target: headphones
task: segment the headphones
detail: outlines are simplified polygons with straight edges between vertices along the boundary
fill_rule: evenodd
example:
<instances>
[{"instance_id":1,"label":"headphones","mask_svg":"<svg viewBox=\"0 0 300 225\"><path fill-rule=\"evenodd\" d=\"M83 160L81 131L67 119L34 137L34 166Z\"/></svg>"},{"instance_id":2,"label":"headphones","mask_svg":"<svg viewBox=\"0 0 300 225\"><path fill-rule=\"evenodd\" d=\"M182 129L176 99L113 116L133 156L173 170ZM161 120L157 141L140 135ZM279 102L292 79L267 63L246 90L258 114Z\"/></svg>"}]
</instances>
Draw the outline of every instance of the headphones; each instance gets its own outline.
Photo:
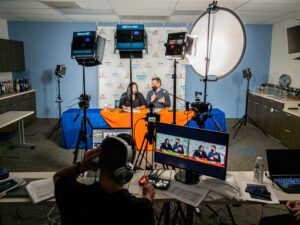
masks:
<instances>
[{"instance_id":1,"label":"headphones","mask_svg":"<svg viewBox=\"0 0 300 225\"><path fill-rule=\"evenodd\" d=\"M133 167L131 163L133 154L132 151L132 147L124 140L121 137L111 136L106 138L102 141L101 145L110 139L114 139L120 142L123 146L122 150L125 151L125 157L124 164L120 167L116 169L112 172L112 177L115 182L121 185L123 185L127 183L132 179L133 175ZM100 163L100 158L99 161Z\"/></svg>"}]
</instances>

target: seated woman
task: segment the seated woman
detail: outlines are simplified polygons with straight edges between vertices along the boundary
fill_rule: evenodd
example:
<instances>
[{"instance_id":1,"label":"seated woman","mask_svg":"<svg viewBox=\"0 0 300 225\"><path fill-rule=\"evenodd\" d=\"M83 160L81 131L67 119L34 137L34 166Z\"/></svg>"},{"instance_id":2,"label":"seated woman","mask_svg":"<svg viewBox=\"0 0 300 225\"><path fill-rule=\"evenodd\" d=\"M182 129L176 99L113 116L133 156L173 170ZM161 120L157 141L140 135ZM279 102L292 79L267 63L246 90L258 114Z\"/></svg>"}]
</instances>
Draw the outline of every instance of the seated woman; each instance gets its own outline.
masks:
<instances>
[{"instance_id":1,"label":"seated woman","mask_svg":"<svg viewBox=\"0 0 300 225\"><path fill-rule=\"evenodd\" d=\"M169 150L173 150L172 145L170 143L168 138L166 138L164 142L164 143L161 144L160 149L162 151Z\"/></svg>"},{"instance_id":2,"label":"seated woman","mask_svg":"<svg viewBox=\"0 0 300 225\"><path fill-rule=\"evenodd\" d=\"M195 151L193 155L193 157L197 157L201 159L208 159L207 154L204 150L204 149L203 145L200 145L198 149L198 150Z\"/></svg>"},{"instance_id":3,"label":"seated woman","mask_svg":"<svg viewBox=\"0 0 300 225\"><path fill-rule=\"evenodd\" d=\"M146 107L146 101L143 95L138 91L138 87L136 83L134 82L133 82L127 86L127 92L123 93L120 99L120 103L119 107L123 109L124 110L130 110L131 104L131 99L133 108L138 110L142 109ZM132 89L132 96L131 93L131 87Z\"/></svg>"}]
</instances>

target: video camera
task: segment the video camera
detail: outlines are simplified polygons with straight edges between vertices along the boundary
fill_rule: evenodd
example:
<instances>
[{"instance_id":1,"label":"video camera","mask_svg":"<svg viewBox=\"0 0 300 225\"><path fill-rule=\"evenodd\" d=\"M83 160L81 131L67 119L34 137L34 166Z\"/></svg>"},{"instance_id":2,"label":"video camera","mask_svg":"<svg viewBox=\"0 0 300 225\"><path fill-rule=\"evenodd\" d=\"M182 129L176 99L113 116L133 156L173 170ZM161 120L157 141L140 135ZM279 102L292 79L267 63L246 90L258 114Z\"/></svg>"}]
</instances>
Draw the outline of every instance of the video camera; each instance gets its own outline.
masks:
<instances>
[{"instance_id":1,"label":"video camera","mask_svg":"<svg viewBox=\"0 0 300 225\"><path fill-rule=\"evenodd\" d=\"M89 101L91 100L91 96L89 95L81 94L79 98L79 102L78 104L81 109L84 108L89 108Z\"/></svg>"},{"instance_id":2,"label":"video camera","mask_svg":"<svg viewBox=\"0 0 300 225\"><path fill-rule=\"evenodd\" d=\"M202 102L201 103L200 97L202 94L201 92L195 92L195 102L192 102L191 104L191 108L197 115L209 112L210 110L211 112L212 106L210 103Z\"/></svg>"},{"instance_id":3,"label":"video camera","mask_svg":"<svg viewBox=\"0 0 300 225\"><path fill-rule=\"evenodd\" d=\"M152 141L155 135L154 134L156 126L156 122L159 122L160 120L160 115L154 112L154 104L150 102L149 107L150 112L146 114L147 117L145 119L148 124L147 126L148 130L148 137L147 137L150 144L152 144Z\"/></svg>"}]
</instances>

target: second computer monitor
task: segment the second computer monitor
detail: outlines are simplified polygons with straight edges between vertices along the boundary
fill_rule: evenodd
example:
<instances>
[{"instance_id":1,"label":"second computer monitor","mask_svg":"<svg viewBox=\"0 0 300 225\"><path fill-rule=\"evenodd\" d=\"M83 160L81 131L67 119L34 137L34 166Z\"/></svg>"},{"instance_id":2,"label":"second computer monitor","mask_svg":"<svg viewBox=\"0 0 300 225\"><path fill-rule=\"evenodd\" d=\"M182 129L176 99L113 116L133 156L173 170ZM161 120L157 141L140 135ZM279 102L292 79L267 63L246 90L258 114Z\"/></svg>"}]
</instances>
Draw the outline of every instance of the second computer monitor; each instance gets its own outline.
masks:
<instances>
[{"instance_id":1,"label":"second computer monitor","mask_svg":"<svg viewBox=\"0 0 300 225\"><path fill-rule=\"evenodd\" d=\"M195 172L224 180L226 179L226 174L228 151L229 134L225 133L201 129L186 127L160 123L162 124L157 124L156 131L156 148L154 158L155 161L160 163Z\"/></svg>"}]
</instances>

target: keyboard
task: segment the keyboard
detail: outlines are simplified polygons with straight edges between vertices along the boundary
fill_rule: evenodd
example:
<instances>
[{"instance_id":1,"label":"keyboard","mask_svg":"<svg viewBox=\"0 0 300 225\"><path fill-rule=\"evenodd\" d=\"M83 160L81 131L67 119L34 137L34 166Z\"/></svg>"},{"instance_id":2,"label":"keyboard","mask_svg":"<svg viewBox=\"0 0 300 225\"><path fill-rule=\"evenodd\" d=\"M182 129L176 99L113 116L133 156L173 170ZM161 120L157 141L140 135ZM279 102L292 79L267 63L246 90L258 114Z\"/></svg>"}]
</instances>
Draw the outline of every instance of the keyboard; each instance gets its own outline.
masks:
<instances>
[{"instance_id":1,"label":"keyboard","mask_svg":"<svg viewBox=\"0 0 300 225\"><path fill-rule=\"evenodd\" d=\"M283 189L288 192L295 192L300 193L300 178L295 178L289 177L291 178L275 178L273 179L276 184L277 184Z\"/></svg>"}]
</instances>

